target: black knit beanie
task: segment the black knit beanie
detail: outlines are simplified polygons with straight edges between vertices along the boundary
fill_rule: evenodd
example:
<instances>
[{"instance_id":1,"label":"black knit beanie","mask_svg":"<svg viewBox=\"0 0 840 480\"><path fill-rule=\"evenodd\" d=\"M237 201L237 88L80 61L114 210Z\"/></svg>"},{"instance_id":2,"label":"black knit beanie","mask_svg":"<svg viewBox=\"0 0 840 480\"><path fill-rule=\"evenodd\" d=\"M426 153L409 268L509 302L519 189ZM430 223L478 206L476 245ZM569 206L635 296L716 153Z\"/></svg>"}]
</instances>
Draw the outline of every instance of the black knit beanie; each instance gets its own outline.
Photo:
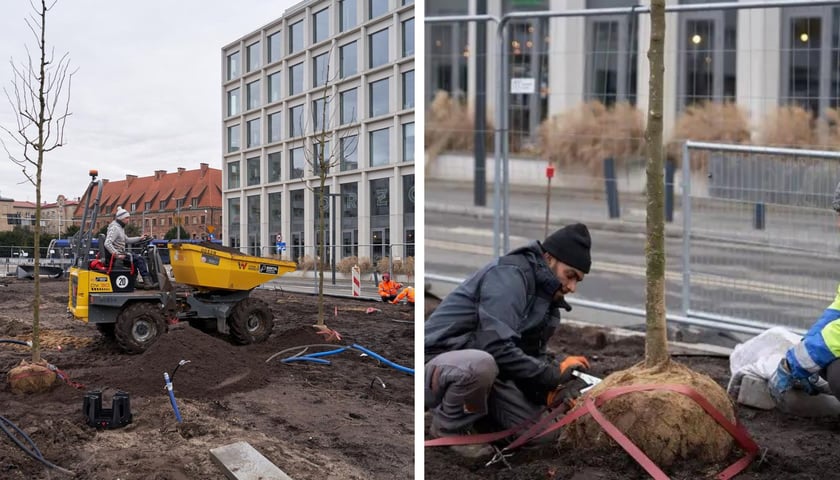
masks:
<instances>
[{"instance_id":1,"label":"black knit beanie","mask_svg":"<svg viewBox=\"0 0 840 480\"><path fill-rule=\"evenodd\" d=\"M585 273L589 273L591 265L591 258L590 254L591 242L591 238L587 227L581 223L576 223L564 227L554 232L547 237L542 244L543 249L559 261L578 269Z\"/></svg>"}]
</instances>

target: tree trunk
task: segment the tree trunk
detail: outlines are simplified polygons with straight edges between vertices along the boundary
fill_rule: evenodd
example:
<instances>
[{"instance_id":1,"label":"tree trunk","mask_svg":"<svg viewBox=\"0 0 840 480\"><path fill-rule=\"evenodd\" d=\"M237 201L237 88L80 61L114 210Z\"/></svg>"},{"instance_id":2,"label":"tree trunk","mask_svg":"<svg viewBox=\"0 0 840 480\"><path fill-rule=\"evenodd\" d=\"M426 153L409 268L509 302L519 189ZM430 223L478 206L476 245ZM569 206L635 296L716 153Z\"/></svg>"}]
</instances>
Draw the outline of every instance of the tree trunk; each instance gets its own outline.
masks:
<instances>
[{"instance_id":1,"label":"tree trunk","mask_svg":"<svg viewBox=\"0 0 840 480\"><path fill-rule=\"evenodd\" d=\"M647 175L647 203L646 276L647 280L646 303L646 323L645 366L650 367L668 362L665 298L664 190L663 165L663 109L664 71L665 0L651 0L651 29L648 56L650 67L648 117L645 138L648 151Z\"/></svg>"}]
</instances>

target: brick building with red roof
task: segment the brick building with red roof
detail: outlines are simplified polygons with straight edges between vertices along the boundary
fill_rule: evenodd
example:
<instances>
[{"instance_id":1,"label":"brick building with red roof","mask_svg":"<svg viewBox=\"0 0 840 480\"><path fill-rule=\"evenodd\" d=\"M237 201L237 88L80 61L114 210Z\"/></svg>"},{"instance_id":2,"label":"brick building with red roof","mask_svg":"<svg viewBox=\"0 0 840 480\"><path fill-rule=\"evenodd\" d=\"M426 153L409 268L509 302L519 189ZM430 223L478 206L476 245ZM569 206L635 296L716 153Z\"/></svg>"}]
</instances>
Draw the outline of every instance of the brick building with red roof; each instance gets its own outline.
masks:
<instances>
[{"instance_id":1,"label":"brick building with red roof","mask_svg":"<svg viewBox=\"0 0 840 480\"><path fill-rule=\"evenodd\" d=\"M132 213L130 222L138 226L142 233L147 233L156 238L163 238L166 233L180 223L191 239L203 239L212 234L216 239L221 239L221 185L222 175L221 170L210 168L207 163L201 163L199 169L189 170L179 167L176 172L169 173L165 170L156 170L152 176L142 177L127 174L125 179L116 181L104 180L103 190L100 202L100 212L94 229L98 230L110 223L113 219L118 207L122 207ZM80 223L87 199L82 197L72 217L76 223Z\"/></svg>"}]
</instances>

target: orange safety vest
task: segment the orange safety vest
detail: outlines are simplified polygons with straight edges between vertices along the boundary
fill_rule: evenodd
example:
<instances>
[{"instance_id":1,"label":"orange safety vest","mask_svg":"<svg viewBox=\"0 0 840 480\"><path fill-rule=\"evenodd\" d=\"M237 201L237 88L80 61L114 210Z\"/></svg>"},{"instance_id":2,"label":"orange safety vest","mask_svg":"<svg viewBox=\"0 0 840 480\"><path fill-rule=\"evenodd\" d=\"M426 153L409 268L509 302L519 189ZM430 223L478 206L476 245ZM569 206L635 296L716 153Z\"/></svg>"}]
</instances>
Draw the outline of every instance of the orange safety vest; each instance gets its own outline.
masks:
<instances>
[{"instance_id":1,"label":"orange safety vest","mask_svg":"<svg viewBox=\"0 0 840 480\"><path fill-rule=\"evenodd\" d=\"M400 302L404 298L407 296L407 299L410 304L414 304L415 298L414 288L409 286L402 290L392 303L396 304Z\"/></svg>"},{"instance_id":2,"label":"orange safety vest","mask_svg":"<svg viewBox=\"0 0 840 480\"><path fill-rule=\"evenodd\" d=\"M398 294L399 290L402 286L401 284L392 280L390 281L383 281L378 286L380 296L389 296Z\"/></svg>"}]
</instances>

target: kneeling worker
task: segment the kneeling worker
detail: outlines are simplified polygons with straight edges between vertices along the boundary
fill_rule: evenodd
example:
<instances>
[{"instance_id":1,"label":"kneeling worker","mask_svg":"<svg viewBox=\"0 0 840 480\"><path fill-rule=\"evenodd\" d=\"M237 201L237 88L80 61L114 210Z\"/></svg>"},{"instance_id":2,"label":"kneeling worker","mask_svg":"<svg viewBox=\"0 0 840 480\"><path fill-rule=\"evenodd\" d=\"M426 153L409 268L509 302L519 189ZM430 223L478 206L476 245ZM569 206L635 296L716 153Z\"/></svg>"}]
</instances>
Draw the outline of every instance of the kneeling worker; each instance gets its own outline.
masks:
<instances>
[{"instance_id":1,"label":"kneeling worker","mask_svg":"<svg viewBox=\"0 0 840 480\"><path fill-rule=\"evenodd\" d=\"M379 294L383 302L392 302L397 297L399 290L403 287L400 283L391 280L389 273L382 273L382 280L378 286Z\"/></svg>"},{"instance_id":2,"label":"kneeling worker","mask_svg":"<svg viewBox=\"0 0 840 480\"><path fill-rule=\"evenodd\" d=\"M415 300L415 296L414 287L408 286L403 289L395 298L391 303L394 304L399 304L404 298L409 305L414 306Z\"/></svg>"}]
</instances>

